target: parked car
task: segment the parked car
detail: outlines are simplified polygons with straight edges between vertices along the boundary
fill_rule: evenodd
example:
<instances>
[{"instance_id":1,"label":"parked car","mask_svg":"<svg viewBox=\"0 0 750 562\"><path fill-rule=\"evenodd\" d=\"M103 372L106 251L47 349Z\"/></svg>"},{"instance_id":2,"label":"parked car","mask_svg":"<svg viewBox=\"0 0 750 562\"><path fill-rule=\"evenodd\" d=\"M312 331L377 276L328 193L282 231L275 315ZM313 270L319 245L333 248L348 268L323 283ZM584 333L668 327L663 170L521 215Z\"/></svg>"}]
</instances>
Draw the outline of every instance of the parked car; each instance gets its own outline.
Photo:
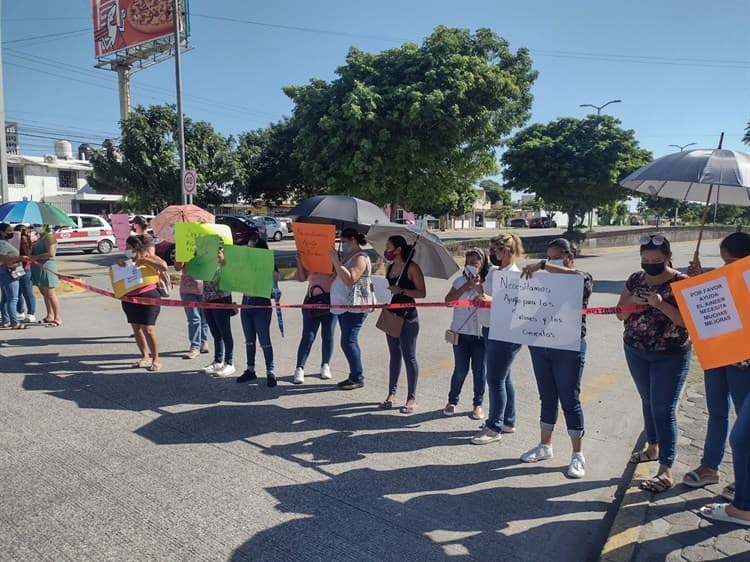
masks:
<instances>
[{"instance_id":1,"label":"parked car","mask_svg":"<svg viewBox=\"0 0 750 562\"><path fill-rule=\"evenodd\" d=\"M280 217L278 220L286 226L288 234L293 232L293 221L291 218L285 217Z\"/></svg>"},{"instance_id":2,"label":"parked car","mask_svg":"<svg viewBox=\"0 0 750 562\"><path fill-rule=\"evenodd\" d=\"M244 222L248 225L258 230L259 235L261 239L268 240L268 228L264 222L255 219L249 216L245 215L220 215L222 216L233 217L240 220ZM218 217L216 222L219 222Z\"/></svg>"},{"instance_id":3,"label":"parked car","mask_svg":"<svg viewBox=\"0 0 750 562\"><path fill-rule=\"evenodd\" d=\"M537 217L531 218L528 224L529 228L557 228L557 223L549 217L544 216L542 217Z\"/></svg>"},{"instance_id":4,"label":"parked car","mask_svg":"<svg viewBox=\"0 0 750 562\"><path fill-rule=\"evenodd\" d=\"M267 231L267 238L277 241L281 241L289 232L286 224L277 218L270 216L252 216L251 219L257 223L265 224Z\"/></svg>"},{"instance_id":5,"label":"parked car","mask_svg":"<svg viewBox=\"0 0 750 562\"><path fill-rule=\"evenodd\" d=\"M512 218L508 220L508 226L515 228L528 228L529 226L527 219L519 217L515 217L517 218Z\"/></svg>"},{"instance_id":6,"label":"parked car","mask_svg":"<svg viewBox=\"0 0 750 562\"><path fill-rule=\"evenodd\" d=\"M641 226L645 224L643 219L637 216L631 216L629 220L630 225L635 226Z\"/></svg>"},{"instance_id":7,"label":"parked car","mask_svg":"<svg viewBox=\"0 0 750 562\"><path fill-rule=\"evenodd\" d=\"M87 214L68 214L77 223L76 227L61 227L55 230L54 235L57 241L58 250L81 250L85 253L91 253L95 250L102 254L109 254L115 246L116 242L111 225L103 218L97 215Z\"/></svg>"}]
</instances>

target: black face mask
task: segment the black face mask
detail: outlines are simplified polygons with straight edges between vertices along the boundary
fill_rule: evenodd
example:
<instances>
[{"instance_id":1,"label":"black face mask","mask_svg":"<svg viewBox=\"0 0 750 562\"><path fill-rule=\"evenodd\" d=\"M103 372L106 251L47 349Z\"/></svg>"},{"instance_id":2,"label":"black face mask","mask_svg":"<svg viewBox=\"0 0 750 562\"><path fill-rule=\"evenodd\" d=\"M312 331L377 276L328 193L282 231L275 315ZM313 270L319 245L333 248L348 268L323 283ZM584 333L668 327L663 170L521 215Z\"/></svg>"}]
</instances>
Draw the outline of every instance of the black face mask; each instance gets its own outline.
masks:
<instances>
[{"instance_id":1,"label":"black face mask","mask_svg":"<svg viewBox=\"0 0 750 562\"><path fill-rule=\"evenodd\" d=\"M501 265L501 261L498 259L496 255L492 254L489 256L489 260L492 265L500 267L499 266Z\"/></svg>"},{"instance_id":2,"label":"black face mask","mask_svg":"<svg viewBox=\"0 0 750 562\"><path fill-rule=\"evenodd\" d=\"M641 264L642 268L645 272L647 274L651 276L657 276L664 272L666 268L666 262L657 263L651 264L643 263Z\"/></svg>"}]
</instances>

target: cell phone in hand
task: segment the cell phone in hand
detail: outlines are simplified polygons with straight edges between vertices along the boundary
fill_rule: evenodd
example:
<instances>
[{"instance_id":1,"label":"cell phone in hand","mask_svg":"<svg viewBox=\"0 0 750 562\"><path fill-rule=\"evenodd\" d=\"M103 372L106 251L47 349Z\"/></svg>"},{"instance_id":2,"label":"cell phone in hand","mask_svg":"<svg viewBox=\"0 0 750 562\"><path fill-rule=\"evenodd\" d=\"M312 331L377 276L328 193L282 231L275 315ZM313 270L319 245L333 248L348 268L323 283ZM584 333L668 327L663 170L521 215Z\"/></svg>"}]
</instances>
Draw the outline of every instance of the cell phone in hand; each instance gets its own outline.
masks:
<instances>
[{"instance_id":1,"label":"cell phone in hand","mask_svg":"<svg viewBox=\"0 0 750 562\"><path fill-rule=\"evenodd\" d=\"M641 287L636 290L636 293L638 297L642 298L647 299L651 292L648 288L645 288Z\"/></svg>"}]
</instances>

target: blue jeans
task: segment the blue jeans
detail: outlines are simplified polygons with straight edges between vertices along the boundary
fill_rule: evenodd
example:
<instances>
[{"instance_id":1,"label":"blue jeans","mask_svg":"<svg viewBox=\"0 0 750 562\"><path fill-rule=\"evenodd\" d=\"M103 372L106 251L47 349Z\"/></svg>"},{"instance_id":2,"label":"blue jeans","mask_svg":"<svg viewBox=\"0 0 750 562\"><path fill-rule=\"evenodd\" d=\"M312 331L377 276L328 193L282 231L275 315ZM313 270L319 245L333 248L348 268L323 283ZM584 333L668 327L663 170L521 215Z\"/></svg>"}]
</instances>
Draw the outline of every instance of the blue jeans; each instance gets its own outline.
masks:
<instances>
[{"instance_id":1,"label":"blue jeans","mask_svg":"<svg viewBox=\"0 0 750 562\"><path fill-rule=\"evenodd\" d=\"M274 357L270 334L270 328L273 312L271 308L262 309L242 309L240 314L245 339L247 362L247 369L255 371L256 337L263 352L267 373L272 373L274 369ZM267 298L243 296L242 305L271 306L271 301Z\"/></svg>"},{"instance_id":2,"label":"blue jeans","mask_svg":"<svg viewBox=\"0 0 750 562\"><path fill-rule=\"evenodd\" d=\"M659 463L670 468L675 460L678 431L676 421L676 410L681 390L685 382L689 369L691 351L675 354L642 350L625 345L625 356L631 374L641 399L645 429L648 444L659 444Z\"/></svg>"},{"instance_id":3,"label":"blue jeans","mask_svg":"<svg viewBox=\"0 0 750 562\"><path fill-rule=\"evenodd\" d=\"M188 324L188 332L190 347L197 348L208 342L209 326L205 314L205 309L187 307L184 308ZM180 293L181 300L193 302L202 302L202 295L182 293Z\"/></svg>"},{"instance_id":4,"label":"blue jeans","mask_svg":"<svg viewBox=\"0 0 750 562\"><path fill-rule=\"evenodd\" d=\"M448 396L448 404L458 405L460 393L471 365L473 376L473 406L482 405L486 386L485 365L485 342L484 337L459 334L458 344L453 346L454 362L454 370L450 382L450 388Z\"/></svg>"},{"instance_id":5,"label":"blue jeans","mask_svg":"<svg viewBox=\"0 0 750 562\"><path fill-rule=\"evenodd\" d=\"M322 347L322 355L321 364L330 364L331 359L333 352L333 335L335 330L336 320L335 316L330 313L319 316L313 316L310 311L302 309L302 316L303 322L301 339L298 347L297 358L297 367L304 368L311 349L319 329L321 333Z\"/></svg>"},{"instance_id":6,"label":"blue jeans","mask_svg":"<svg viewBox=\"0 0 750 562\"><path fill-rule=\"evenodd\" d=\"M562 407L569 436L573 438L581 438L584 433L584 418L580 400L580 392L582 375L585 361L586 343L582 337L580 351L575 351L536 347L529 347L535 377L541 402L540 428L551 432L555 426L558 415L558 402Z\"/></svg>"},{"instance_id":7,"label":"blue jeans","mask_svg":"<svg viewBox=\"0 0 750 562\"><path fill-rule=\"evenodd\" d=\"M405 366L408 387L407 394L407 401L415 399L419 370L416 354L416 345L419 332L419 318L404 321L401 335L397 338L386 335L390 358L389 365L389 394L396 394L401 369L402 359Z\"/></svg>"},{"instance_id":8,"label":"blue jeans","mask_svg":"<svg viewBox=\"0 0 750 562\"><path fill-rule=\"evenodd\" d=\"M32 281L31 270L27 269L25 275L18 280L19 284L19 296L16 310L19 314L24 312L24 301L25 305L26 313L30 315L35 315L36 311L36 299L33 292L33 285Z\"/></svg>"},{"instance_id":9,"label":"blue jeans","mask_svg":"<svg viewBox=\"0 0 750 562\"><path fill-rule=\"evenodd\" d=\"M730 435L730 444L732 448L735 477L735 496L733 504L736 508L743 510L750 510L750 400L745 400L739 410L736 421Z\"/></svg>"},{"instance_id":10,"label":"blue jeans","mask_svg":"<svg viewBox=\"0 0 750 562\"><path fill-rule=\"evenodd\" d=\"M205 309L205 316L211 333L214 339L214 363L220 363L233 364L233 349L234 343L231 328L231 315L229 309Z\"/></svg>"},{"instance_id":11,"label":"blue jeans","mask_svg":"<svg viewBox=\"0 0 750 562\"><path fill-rule=\"evenodd\" d=\"M708 370L704 373L705 392L708 412L708 420L703 457L700 464L717 471L723 459L726 441L729 431L729 420L730 398L734 405L735 412L739 412L750 392L750 370L730 365Z\"/></svg>"},{"instance_id":12,"label":"blue jeans","mask_svg":"<svg viewBox=\"0 0 750 562\"><path fill-rule=\"evenodd\" d=\"M337 316L341 332L340 340L340 344L349 366L349 380L360 383L365 381L360 348L358 341L359 333L367 315L366 313L345 312Z\"/></svg>"},{"instance_id":13,"label":"blue jeans","mask_svg":"<svg viewBox=\"0 0 750 562\"><path fill-rule=\"evenodd\" d=\"M503 424L514 428L516 415L515 410L515 392L511 377L511 367L515 357L522 346L520 344L489 339L489 328L483 328L483 334L486 348L485 355L486 378L489 391L490 407L485 426L499 433Z\"/></svg>"},{"instance_id":14,"label":"blue jeans","mask_svg":"<svg viewBox=\"0 0 750 562\"><path fill-rule=\"evenodd\" d=\"M0 264L0 316L3 323L10 323L14 325L18 323L17 312L17 307L19 292L19 283L18 279L13 279L4 264Z\"/></svg>"}]
</instances>

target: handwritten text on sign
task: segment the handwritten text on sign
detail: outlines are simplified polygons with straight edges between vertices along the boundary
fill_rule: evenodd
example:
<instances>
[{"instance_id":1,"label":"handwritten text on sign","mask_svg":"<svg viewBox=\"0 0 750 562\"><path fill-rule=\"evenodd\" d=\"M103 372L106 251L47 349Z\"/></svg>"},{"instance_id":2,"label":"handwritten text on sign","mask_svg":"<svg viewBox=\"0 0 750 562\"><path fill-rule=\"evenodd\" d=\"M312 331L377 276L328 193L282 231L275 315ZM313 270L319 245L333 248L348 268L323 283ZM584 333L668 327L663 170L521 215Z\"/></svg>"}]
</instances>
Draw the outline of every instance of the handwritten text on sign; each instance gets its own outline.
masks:
<instances>
[{"instance_id":1,"label":"handwritten text on sign","mask_svg":"<svg viewBox=\"0 0 750 562\"><path fill-rule=\"evenodd\" d=\"M742 325L726 277L720 278L692 287L683 294L700 339L706 339L722 335L741 329Z\"/></svg>"},{"instance_id":2,"label":"handwritten text on sign","mask_svg":"<svg viewBox=\"0 0 750 562\"><path fill-rule=\"evenodd\" d=\"M581 312L583 289L583 277L579 275L542 273L537 273L529 279L522 279L519 272L496 272L493 276L493 299L491 311L490 339L524 344L526 345L576 351L580 351Z\"/></svg>"},{"instance_id":3,"label":"handwritten text on sign","mask_svg":"<svg viewBox=\"0 0 750 562\"><path fill-rule=\"evenodd\" d=\"M335 247L335 225L317 224L297 222L294 226L294 236L297 249L300 254L304 268L309 272L329 274L333 271L333 265L329 255L330 250Z\"/></svg>"}]
</instances>

